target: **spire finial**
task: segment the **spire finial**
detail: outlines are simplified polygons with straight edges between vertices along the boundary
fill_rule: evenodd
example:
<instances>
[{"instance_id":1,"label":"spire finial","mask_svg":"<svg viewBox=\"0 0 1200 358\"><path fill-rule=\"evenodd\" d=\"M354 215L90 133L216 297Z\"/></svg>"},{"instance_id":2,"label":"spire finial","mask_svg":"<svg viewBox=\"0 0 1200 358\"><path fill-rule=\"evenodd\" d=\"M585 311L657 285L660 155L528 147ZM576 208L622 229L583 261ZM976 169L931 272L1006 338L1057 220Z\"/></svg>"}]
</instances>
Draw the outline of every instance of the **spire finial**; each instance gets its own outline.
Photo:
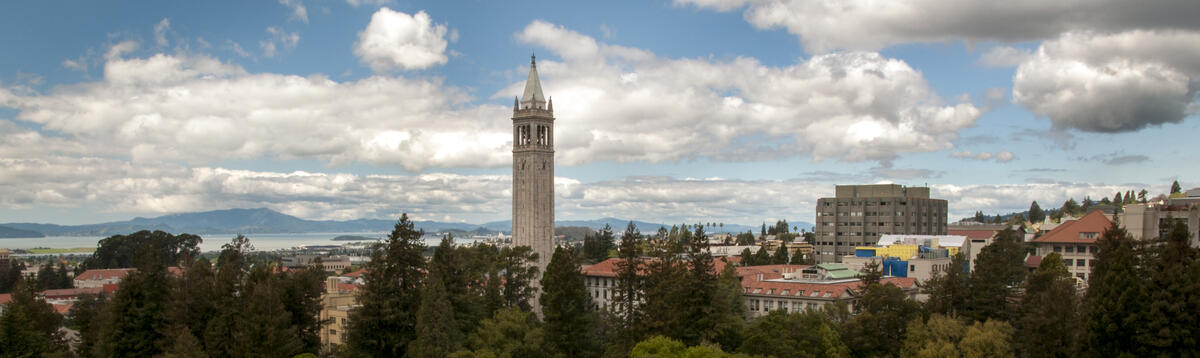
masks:
<instances>
[{"instance_id":1,"label":"spire finial","mask_svg":"<svg viewBox=\"0 0 1200 358\"><path fill-rule=\"evenodd\" d=\"M535 66L536 64L536 55L535 53L531 51L531 66Z\"/></svg>"}]
</instances>

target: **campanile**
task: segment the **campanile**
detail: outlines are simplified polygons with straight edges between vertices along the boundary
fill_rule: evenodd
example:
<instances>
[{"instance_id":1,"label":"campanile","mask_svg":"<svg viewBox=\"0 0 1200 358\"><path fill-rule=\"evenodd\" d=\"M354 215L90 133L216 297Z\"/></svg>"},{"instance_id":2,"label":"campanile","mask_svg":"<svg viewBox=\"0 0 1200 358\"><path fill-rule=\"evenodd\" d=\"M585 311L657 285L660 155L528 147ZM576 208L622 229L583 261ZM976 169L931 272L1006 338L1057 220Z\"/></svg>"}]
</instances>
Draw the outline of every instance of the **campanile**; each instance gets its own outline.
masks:
<instances>
[{"instance_id":1,"label":"campanile","mask_svg":"<svg viewBox=\"0 0 1200 358\"><path fill-rule=\"evenodd\" d=\"M531 63L523 94L519 100L514 98L513 118L513 152L512 227L514 246L529 246L539 257L537 265L543 273L554 251L554 120L552 99L548 101L543 94L536 67L536 58L531 56ZM541 286L536 281L533 286Z\"/></svg>"}]
</instances>

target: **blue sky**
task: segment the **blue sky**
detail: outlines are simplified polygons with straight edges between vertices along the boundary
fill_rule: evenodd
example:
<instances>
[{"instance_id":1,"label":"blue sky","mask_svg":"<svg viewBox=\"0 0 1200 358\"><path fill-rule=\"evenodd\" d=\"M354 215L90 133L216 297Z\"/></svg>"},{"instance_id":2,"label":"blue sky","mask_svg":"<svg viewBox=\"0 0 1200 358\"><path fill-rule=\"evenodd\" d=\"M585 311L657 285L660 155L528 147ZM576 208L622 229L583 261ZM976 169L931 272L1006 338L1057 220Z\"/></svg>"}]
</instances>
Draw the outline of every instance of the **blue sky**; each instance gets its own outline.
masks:
<instances>
[{"instance_id":1,"label":"blue sky","mask_svg":"<svg viewBox=\"0 0 1200 358\"><path fill-rule=\"evenodd\" d=\"M1200 76L1200 5L1190 1L1164 1L1157 6L1137 7L1122 1L1092 1L1066 6L1033 1L1004 4L968 1L948 5L932 0L848 1L837 7L805 0L715 0L560 2L285 0L250 2L17 2L0 5L0 94L0 222L85 223L182 212L240 207L267 207L309 219L388 218L405 211L420 219L477 222L508 219L510 213L510 100L523 86L530 53L537 53L545 94L557 98L556 211L558 219L587 219L607 216L663 222L716 221L749 224L780 219L811 222L816 198L832 195L834 184L891 183L932 186L934 195L950 201L951 217L1024 210L1033 199L1051 208L1069 197L1107 197L1124 190L1165 191L1173 180L1196 187L1198 149L1187 144L1199 132Z\"/></svg>"}]
</instances>

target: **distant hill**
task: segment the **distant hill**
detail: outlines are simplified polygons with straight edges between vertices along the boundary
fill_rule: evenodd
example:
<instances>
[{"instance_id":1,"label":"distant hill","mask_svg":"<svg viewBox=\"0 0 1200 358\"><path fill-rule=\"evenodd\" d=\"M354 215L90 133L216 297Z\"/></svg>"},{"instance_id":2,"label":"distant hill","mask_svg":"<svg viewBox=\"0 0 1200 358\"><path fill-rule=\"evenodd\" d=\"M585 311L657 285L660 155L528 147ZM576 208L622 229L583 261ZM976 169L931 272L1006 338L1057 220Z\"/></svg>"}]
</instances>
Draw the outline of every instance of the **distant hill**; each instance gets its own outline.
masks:
<instances>
[{"instance_id":1,"label":"distant hill","mask_svg":"<svg viewBox=\"0 0 1200 358\"><path fill-rule=\"evenodd\" d=\"M45 237L45 235L41 233L33 231L25 230L2 226L0 226L0 238L36 238Z\"/></svg>"},{"instance_id":2,"label":"distant hill","mask_svg":"<svg viewBox=\"0 0 1200 358\"><path fill-rule=\"evenodd\" d=\"M176 233L211 234L276 234L321 232L330 233L365 232L389 232L396 223L395 219L360 219L343 221L323 220L306 220L265 208L251 209L232 209L190 213L173 214L149 218L139 217L126 221L81 225L64 225L29 223L11 223L1 224L4 228L29 235L42 235L25 237L62 236L105 236L130 233L142 230L159 230ZM482 224L441 222L433 221L414 221L414 226L429 233L451 232L457 235L491 235L498 232L511 233L511 219ZM601 230L607 223L617 232L623 231L630 220L614 218L604 218L593 220L568 220L555 222L557 227L584 227ZM707 231L743 232L749 230L757 232L760 227L732 224ZM656 231L660 227L671 227L667 224L633 221L639 230L646 233ZM811 230L812 225L804 221L790 224ZM0 228L0 238L6 232Z\"/></svg>"}]
</instances>

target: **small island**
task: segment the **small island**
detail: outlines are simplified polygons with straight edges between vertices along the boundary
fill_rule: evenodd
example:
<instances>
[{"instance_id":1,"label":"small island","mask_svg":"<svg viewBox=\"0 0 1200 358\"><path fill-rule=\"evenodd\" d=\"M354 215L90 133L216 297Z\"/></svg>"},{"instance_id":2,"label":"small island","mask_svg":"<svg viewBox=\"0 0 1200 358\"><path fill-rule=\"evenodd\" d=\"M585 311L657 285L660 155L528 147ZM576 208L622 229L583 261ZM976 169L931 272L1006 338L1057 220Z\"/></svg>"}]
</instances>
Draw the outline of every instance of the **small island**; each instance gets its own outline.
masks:
<instances>
[{"instance_id":1,"label":"small island","mask_svg":"<svg viewBox=\"0 0 1200 358\"><path fill-rule=\"evenodd\" d=\"M380 238L374 238L362 236L352 235L343 235L335 237L331 240L336 241L378 241Z\"/></svg>"}]
</instances>

